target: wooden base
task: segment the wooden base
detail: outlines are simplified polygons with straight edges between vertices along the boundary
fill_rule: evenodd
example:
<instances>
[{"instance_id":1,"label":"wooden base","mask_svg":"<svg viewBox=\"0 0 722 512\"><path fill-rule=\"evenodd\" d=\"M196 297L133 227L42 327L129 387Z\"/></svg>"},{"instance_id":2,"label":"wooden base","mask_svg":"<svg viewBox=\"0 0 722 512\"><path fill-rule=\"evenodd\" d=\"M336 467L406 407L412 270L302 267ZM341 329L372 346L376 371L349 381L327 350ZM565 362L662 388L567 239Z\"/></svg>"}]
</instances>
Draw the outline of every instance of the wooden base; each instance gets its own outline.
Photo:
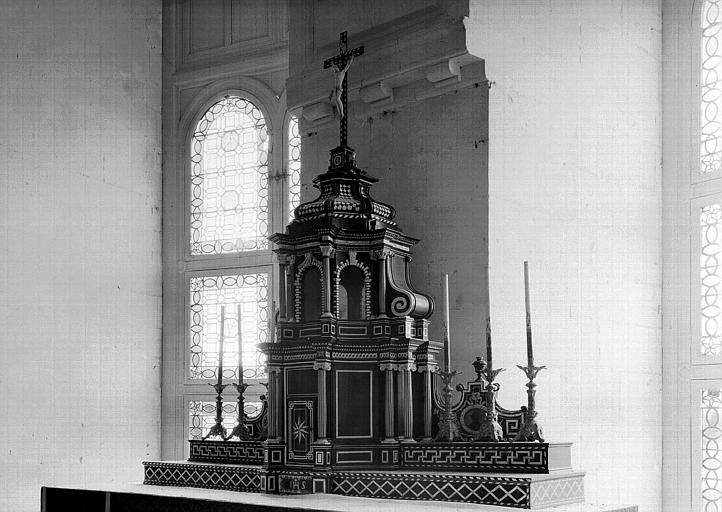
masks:
<instances>
[{"instance_id":1,"label":"wooden base","mask_svg":"<svg viewBox=\"0 0 722 512\"><path fill-rule=\"evenodd\" d=\"M477 442L464 442L448 443L442 442L406 443L395 441L391 443L380 442L366 445L345 445L316 443L311 447L314 464L337 469L406 469L411 470L428 469L434 471L456 471L478 473L547 473L551 471L571 469L571 443ZM190 445L190 456L189 461L254 465L262 465L264 461L264 450L268 452L267 462L276 470L299 464L289 459L282 443L266 443L258 441L207 441L191 440Z\"/></svg>"},{"instance_id":2,"label":"wooden base","mask_svg":"<svg viewBox=\"0 0 722 512\"><path fill-rule=\"evenodd\" d=\"M183 462L144 462L146 484L208 488L278 494L322 493L372 498L460 502L507 506L516 508L533 509L584 501L583 480L584 473L569 470L557 471L547 474L504 474L484 475L454 472L360 470L346 471L282 470L264 469L257 466Z\"/></svg>"},{"instance_id":3,"label":"wooden base","mask_svg":"<svg viewBox=\"0 0 722 512\"><path fill-rule=\"evenodd\" d=\"M208 512L235 512L245 510L256 512L319 511L342 512L367 512L372 509L376 512L426 512L438 509L438 504L412 501L375 499L370 506L369 500L328 494L316 494L302 497L238 492L180 487L156 487L137 484L107 486L103 488L72 488L44 487L41 491L41 511L46 512L59 512L67 510L69 505L72 509L93 512L128 512L140 510L152 510L158 512L179 512L197 510ZM561 507L537 509L537 512L637 512L637 506L574 504ZM476 504L455 503L452 508L457 512L499 512L503 510L516 510Z\"/></svg>"}]
</instances>

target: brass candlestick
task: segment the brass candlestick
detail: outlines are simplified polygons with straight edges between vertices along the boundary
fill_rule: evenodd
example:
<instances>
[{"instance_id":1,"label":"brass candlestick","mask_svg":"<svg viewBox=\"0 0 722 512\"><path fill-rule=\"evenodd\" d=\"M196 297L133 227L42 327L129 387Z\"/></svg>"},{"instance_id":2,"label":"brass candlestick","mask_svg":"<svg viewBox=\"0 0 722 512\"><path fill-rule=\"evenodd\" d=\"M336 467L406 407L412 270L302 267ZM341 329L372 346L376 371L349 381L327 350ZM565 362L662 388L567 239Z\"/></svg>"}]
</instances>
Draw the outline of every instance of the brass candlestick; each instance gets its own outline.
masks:
<instances>
[{"instance_id":1,"label":"brass candlestick","mask_svg":"<svg viewBox=\"0 0 722 512\"><path fill-rule=\"evenodd\" d=\"M542 430L536 421L537 413L535 409L535 385L534 380L539 371L547 367L543 366L538 367L532 366L524 367L517 365L526 375L529 380L526 385L528 398L528 404L524 422L513 441L535 441L544 442Z\"/></svg>"},{"instance_id":2,"label":"brass candlestick","mask_svg":"<svg viewBox=\"0 0 722 512\"><path fill-rule=\"evenodd\" d=\"M223 419L222 416L222 410L223 404L222 393L227 385L220 383L220 376L218 384L210 384L215 389L217 394L216 399L216 416L215 423L206 435L201 439L205 441L208 437L215 436L220 436L224 441L226 437L227 432L225 428L222 424Z\"/></svg>"},{"instance_id":3,"label":"brass candlestick","mask_svg":"<svg viewBox=\"0 0 722 512\"><path fill-rule=\"evenodd\" d=\"M457 418L452 409L452 384L454 377L457 373L456 371L445 371L439 370L438 373L444 385L443 391L444 401L443 409L440 413L440 418L438 424L438 432L433 441L443 441L450 442L461 439L460 426Z\"/></svg>"},{"instance_id":4,"label":"brass candlestick","mask_svg":"<svg viewBox=\"0 0 722 512\"><path fill-rule=\"evenodd\" d=\"M217 371L217 383L211 385L217 393L216 400L216 418L213 426L202 440L206 440L209 436L219 436L225 441L227 431L222 424L222 410L223 404L222 393L226 386L222 383L223 363L223 346L225 331L225 306L221 306L220 338L219 341L219 361Z\"/></svg>"},{"instance_id":5,"label":"brass candlestick","mask_svg":"<svg viewBox=\"0 0 722 512\"><path fill-rule=\"evenodd\" d=\"M238 383L232 383L238 392L237 406L238 408L238 421L231 434L224 440L229 440L235 436L242 440L250 440L251 438L247 428L244 423L245 415L244 394L249 385L244 383L243 368L242 325L242 311L241 304L237 304L237 332L238 354Z\"/></svg>"},{"instance_id":6,"label":"brass candlestick","mask_svg":"<svg viewBox=\"0 0 722 512\"><path fill-rule=\"evenodd\" d=\"M534 380L539 371L545 368L545 366L535 367L534 364L530 304L528 269L528 262L524 261L525 302L526 316L527 354L527 367L518 366L525 374L530 381L526 384L527 390L528 404L525 421L514 439L516 441L535 441L544 442L541 427L537 424L536 419L537 413L535 409L535 385Z\"/></svg>"},{"instance_id":7,"label":"brass candlestick","mask_svg":"<svg viewBox=\"0 0 722 512\"><path fill-rule=\"evenodd\" d=\"M225 437L226 442L234 437L238 437L242 441L250 440L251 438L250 433L244 423L245 416L244 405L244 396L245 390L250 386L247 384L242 382L240 383L233 383L233 386L238 390L238 398L237 402L238 410L238 418L237 423L229 436Z\"/></svg>"},{"instance_id":8,"label":"brass candlestick","mask_svg":"<svg viewBox=\"0 0 722 512\"><path fill-rule=\"evenodd\" d=\"M485 377L487 384L484 391L486 411L480 423L479 429L474 440L495 442L502 441L504 436L503 430L497 420L498 416L496 409L496 394L499 389L499 384L494 381L497 375L504 370L503 368L493 369L492 364L491 334L490 319L487 319L487 356ZM480 358L476 358L479 360L479 364L475 364L475 368L481 364Z\"/></svg>"}]
</instances>

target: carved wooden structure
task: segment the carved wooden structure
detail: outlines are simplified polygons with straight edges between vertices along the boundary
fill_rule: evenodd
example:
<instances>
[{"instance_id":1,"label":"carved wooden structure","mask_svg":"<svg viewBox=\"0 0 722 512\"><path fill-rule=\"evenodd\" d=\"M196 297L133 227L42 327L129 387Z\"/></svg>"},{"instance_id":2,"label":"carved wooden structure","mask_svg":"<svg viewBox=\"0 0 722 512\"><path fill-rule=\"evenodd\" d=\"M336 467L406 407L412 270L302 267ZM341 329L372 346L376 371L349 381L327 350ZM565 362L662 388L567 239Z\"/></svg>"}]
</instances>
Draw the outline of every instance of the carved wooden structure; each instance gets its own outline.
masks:
<instances>
[{"instance_id":1,"label":"carved wooden structure","mask_svg":"<svg viewBox=\"0 0 722 512\"><path fill-rule=\"evenodd\" d=\"M187 463L145 462L145 483L160 485L179 485L274 493L332 493L353 496L471 502L527 508L583 501L583 473L570 470L570 445L511 441L526 422L526 407L516 411L500 408L488 391L492 383L478 379L458 389L462 396L451 406L450 378L443 406L434 393L434 382L441 342L428 339L429 319L435 309L432 298L414 289L410 279L411 250L417 240L403 234L396 222L394 208L371 198L370 188L377 180L356 167L354 150L347 145L342 121L340 145L331 150L328 171L313 179L320 196L298 206L286 232L272 235L280 267L280 311L275 342L260 345L267 358L267 402L260 416L245 426L249 433L265 432L252 440L191 441L191 460ZM459 428L454 442L444 442L437 418L442 410ZM491 414L498 419L498 442L482 442L484 419Z\"/></svg>"}]
</instances>

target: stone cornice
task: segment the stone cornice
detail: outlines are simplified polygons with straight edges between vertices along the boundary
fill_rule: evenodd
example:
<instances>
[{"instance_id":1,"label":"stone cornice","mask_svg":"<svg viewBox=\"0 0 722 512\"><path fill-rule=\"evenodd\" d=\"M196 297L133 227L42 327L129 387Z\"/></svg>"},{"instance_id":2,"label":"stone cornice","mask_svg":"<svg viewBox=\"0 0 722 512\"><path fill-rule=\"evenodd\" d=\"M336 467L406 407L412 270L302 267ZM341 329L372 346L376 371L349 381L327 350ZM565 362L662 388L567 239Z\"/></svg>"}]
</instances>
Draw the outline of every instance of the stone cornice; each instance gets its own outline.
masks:
<instances>
[{"instance_id":1,"label":"stone cornice","mask_svg":"<svg viewBox=\"0 0 722 512\"><path fill-rule=\"evenodd\" d=\"M365 54L355 62L349 73L349 88L350 116L368 115L369 110L377 111L392 108L399 108L410 102L450 92L461 86L468 86L485 80L483 72L465 73L464 68L482 60L467 49L466 32L463 17L453 18L437 6L422 9L405 17L349 36L354 45L364 45ZM306 45L310 50L305 65L287 80L288 104L291 108L302 107L305 120L315 122L333 118L327 95L332 86L331 71L322 69L321 61L336 51L333 43L317 48L312 41Z\"/></svg>"}]
</instances>

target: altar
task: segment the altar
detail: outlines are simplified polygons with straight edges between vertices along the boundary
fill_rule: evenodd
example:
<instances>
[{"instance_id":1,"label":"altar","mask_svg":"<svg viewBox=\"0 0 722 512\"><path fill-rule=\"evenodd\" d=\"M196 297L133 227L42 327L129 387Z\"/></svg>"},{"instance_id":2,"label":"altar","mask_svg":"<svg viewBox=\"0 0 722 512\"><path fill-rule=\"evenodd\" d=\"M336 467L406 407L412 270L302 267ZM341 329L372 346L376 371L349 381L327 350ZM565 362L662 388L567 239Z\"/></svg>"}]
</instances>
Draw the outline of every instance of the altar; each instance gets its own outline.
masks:
<instances>
[{"instance_id":1,"label":"altar","mask_svg":"<svg viewBox=\"0 0 722 512\"><path fill-rule=\"evenodd\" d=\"M141 492L174 497L253 504L252 510L306 509L311 510L425 510L438 509L440 501L449 510L503 510L507 507L538 510L632 511L637 507L584 506L584 472L573 468L570 443L545 443L535 407L536 375L546 367L534 363L527 272L525 265L527 350L527 365L518 367L527 376L527 403L517 408L504 408L497 400L501 368L494 368L490 316L485 311L486 330L478 333L486 356L451 364L448 284L446 280L442 312L444 340L430 339L429 326L436 307L434 298L416 289L410 280L413 246L419 241L403 233L395 220L394 207L374 199L369 190L378 180L357 167L355 151L348 145L346 84L350 62L363 55L363 46L348 50L345 32L341 34L341 52L323 64L336 70L335 100L340 119L340 145L330 150L329 168L313 180L319 197L299 206L285 232L271 235L278 261L280 303L273 340L259 346L266 356L268 380L260 414L249 419L244 413L243 366L238 367L238 422L230 433L223 427L223 370L217 369L216 423L202 439L191 440L189 461L144 461L145 486ZM226 310L221 309L221 341L225 336ZM456 375L473 370L475 377L463 382ZM237 313L236 327L240 346L240 317ZM189 487L207 490L186 494Z\"/></svg>"}]
</instances>

